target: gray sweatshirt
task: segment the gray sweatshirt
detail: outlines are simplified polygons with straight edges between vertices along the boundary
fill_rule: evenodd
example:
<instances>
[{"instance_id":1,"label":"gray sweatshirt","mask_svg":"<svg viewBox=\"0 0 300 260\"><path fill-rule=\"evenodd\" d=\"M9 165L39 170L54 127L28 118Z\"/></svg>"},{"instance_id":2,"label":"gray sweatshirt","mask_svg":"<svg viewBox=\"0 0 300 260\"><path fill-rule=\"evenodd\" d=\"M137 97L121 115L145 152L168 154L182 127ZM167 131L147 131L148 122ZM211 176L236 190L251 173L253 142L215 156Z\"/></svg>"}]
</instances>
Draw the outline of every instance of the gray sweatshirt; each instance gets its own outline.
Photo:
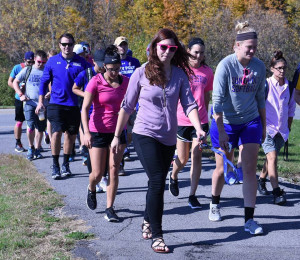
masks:
<instances>
[{"instance_id":1,"label":"gray sweatshirt","mask_svg":"<svg viewBox=\"0 0 300 260\"><path fill-rule=\"evenodd\" d=\"M214 114L223 112L223 122L227 124L234 124L234 125L246 123L254 119L259 116L258 109L262 109L265 108L265 89L266 71L265 66L262 61L254 57L251 60L246 68L249 70L249 74L246 78L244 86L242 83L244 73L243 70L244 68L237 59L236 53L234 53L224 58L218 65L215 74L213 85L213 93L212 97Z\"/></svg>"}]
</instances>

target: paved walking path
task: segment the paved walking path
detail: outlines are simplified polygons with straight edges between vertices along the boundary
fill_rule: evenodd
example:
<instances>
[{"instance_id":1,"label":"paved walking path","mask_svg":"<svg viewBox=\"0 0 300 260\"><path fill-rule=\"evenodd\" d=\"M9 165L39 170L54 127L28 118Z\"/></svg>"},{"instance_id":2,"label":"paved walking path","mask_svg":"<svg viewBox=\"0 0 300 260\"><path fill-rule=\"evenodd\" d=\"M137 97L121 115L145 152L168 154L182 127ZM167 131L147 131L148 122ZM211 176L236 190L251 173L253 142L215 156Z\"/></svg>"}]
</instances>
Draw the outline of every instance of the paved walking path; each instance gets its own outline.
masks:
<instances>
[{"instance_id":1,"label":"paved walking path","mask_svg":"<svg viewBox=\"0 0 300 260\"><path fill-rule=\"evenodd\" d=\"M287 193L288 202L286 206L276 206L272 204L272 197L257 196L256 218L262 225L266 234L254 237L244 231L242 185L225 186L221 199L223 221L217 223L208 221L208 214L211 191L211 177L214 167L214 163L206 158L203 159L203 171L197 193L203 208L197 211L190 209L187 204L189 188L189 163L180 176L180 194L178 198L173 197L166 189L165 196L165 208L163 220L164 237L167 244L173 252L167 255L157 255L150 249L151 242L142 240L141 227L143 212L145 205L146 175L134 152L135 161L127 163L125 167L128 175L120 178L118 192L115 204L115 210L121 219L121 223L108 223L103 217L106 204L106 193L97 194L98 208L94 211L88 210L85 202L88 179L87 169L82 165L79 155L70 166L74 176L68 179L56 181L52 180L50 174L50 166L52 162L50 150L46 149L44 153L45 159L33 161L39 171L50 183L58 193L65 195L66 212L86 221L91 231L97 236L96 240L80 242L74 250L74 255L88 260L99 259L144 259L238 259L299 259L300 251L300 186L282 182L281 185ZM14 139L13 135L14 117L14 111L9 110L0 110L0 153L14 153ZM27 147L27 140L25 134L25 126L22 141Z\"/></svg>"}]
</instances>

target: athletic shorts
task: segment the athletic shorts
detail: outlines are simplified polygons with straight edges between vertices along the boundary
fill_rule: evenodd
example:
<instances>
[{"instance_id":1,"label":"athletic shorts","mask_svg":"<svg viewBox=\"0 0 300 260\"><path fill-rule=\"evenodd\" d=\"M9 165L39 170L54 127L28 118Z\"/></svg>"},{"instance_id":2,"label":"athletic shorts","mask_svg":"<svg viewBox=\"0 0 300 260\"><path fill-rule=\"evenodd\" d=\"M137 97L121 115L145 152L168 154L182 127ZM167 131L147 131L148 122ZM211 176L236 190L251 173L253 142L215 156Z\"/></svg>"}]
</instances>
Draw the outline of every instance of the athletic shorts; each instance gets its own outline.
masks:
<instances>
[{"instance_id":1,"label":"athletic shorts","mask_svg":"<svg viewBox=\"0 0 300 260\"><path fill-rule=\"evenodd\" d=\"M177 134L177 138L182 141L185 142L190 142L194 139L192 138L197 138L196 131L196 129L192 126L178 126ZM207 133L209 132L209 127L208 123L204 124L201 124L202 129Z\"/></svg>"},{"instance_id":2,"label":"athletic shorts","mask_svg":"<svg viewBox=\"0 0 300 260\"><path fill-rule=\"evenodd\" d=\"M49 104L47 108L47 117L51 124L53 133L58 132L63 132L67 131L70 135L77 135L79 130L80 122L81 118L80 115L80 111L78 106L68 106L53 104Z\"/></svg>"},{"instance_id":3,"label":"athletic shorts","mask_svg":"<svg viewBox=\"0 0 300 260\"><path fill-rule=\"evenodd\" d=\"M21 101L17 99L15 99L15 121L24 122L25 120L23 105L23 101Z\"/></svg>"},{"instance_id":4,"label":"athletic shorts","mask_svg":"<svg viewBox=\"0 0 300 260\"><path fill-rule=\"evenodd\" d=\"M114 137L114 133L105 133L91 132L92 138L92 147L99 148L105 148L109 147ZM126 144L125 130L123 130L120 137L120 143L122 144Z\"/></svg>"},{"instance_id":5,"label":"athletic shorts","mask_svg":"<svg viewBox=\"0 0 300 260\"><path fill-rule=\"evenodd\" d=\"M263 144L262 143L262 147L263 149L265 154L268 154L269 152L276 151L277 153L278 154L281 148L284 146L285 142L282 136L278 133L272 138L268 133L265 140Z\"/></svg>"},{"instance_id":6,"label":"athletic shorts","mask_svg":"<svg viewBox=\"0 0 300 260\"><path fill-rule=\"evenodd\" d=\"M226 132L229 138L229 143L231 143L233 149L234 148L239 148L237 147L243 144L252 143L254 143L261 144L262 140L262 125L260 117L258 117L246 123L237 125L230 124L226 124L224 123L225 132ZM211 122L210 133L212 145L213 147L218 148L220 147L219 142L219 135L216 122L213 118Z\"/></svg>"},{"instance_id":7,"label":"athletic shorts","mask_svg":"<svg viewBox=\"0 0 300 260\"><path fill-rule=\"evenodd\" d=\"M47 120L46 119L42 121L39 120L38 115L35 114L35 111L36 107L29 105L25 103L24 110L27 127L31 129L31 130L38 129L38 132L44 132L46 128L46 124Z\"/></svg>"}]
</instances>

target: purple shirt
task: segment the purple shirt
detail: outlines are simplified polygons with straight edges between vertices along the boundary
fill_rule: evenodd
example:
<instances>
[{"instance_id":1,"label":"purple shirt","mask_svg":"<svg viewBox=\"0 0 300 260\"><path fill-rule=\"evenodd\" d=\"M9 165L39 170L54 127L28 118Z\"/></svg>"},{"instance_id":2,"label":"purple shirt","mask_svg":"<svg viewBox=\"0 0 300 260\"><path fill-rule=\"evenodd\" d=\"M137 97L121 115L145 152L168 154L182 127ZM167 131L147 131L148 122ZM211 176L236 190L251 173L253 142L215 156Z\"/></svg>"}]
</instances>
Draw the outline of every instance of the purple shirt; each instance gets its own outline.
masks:
<instances>
[{"instance_id":1,"label":"purple shirt","mask_svg":"<svg viewBox=\"0 0 300 260\"><path fill-rule=\"evenodd\" d=\"M296 104L294 98L294 90L291 97L290 96L289 89L288 84L289 84L287 79L285 79L285 85L280 86L278 81L273 77L269 77L267 81L269 85L269 90L267 98L265 108L266 106L266 115L267 131L269 135L273 138L279 132L285 141L286 141L289 135L288 122L288 117L294 117Z\"/></svg>"},{"instance_id":2,"label":"purple shirt","mask_svg":"<svg viewBox=\"0 0 300 260\"><path fill-rule=\"evenodd\" d=\"M143 66L135 70L130 79L127 91L122 106L125 111L130 115L133 111L138 101L139 103L139 108L135 122L133 132L139 134L149 136L157 140L165 145L171 146L176 144L177 124L177 107L179 98L185 113L187 116L192 109L198 108L191 91L188 78L182 69L172 66L171 79L167 84L164 90L161 86L151 85L145 74L145 67Z\"/></svg>"}]
</instances>

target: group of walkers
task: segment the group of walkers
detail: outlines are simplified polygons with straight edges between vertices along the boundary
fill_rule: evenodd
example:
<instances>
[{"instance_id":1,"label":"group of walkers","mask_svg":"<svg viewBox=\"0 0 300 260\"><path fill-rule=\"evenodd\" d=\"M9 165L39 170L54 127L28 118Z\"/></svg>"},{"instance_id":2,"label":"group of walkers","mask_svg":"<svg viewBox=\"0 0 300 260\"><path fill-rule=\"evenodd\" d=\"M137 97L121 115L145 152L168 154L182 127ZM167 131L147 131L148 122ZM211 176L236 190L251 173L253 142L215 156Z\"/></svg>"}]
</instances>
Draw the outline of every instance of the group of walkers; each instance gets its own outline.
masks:
<instances>
[{"instance_id":1,"label":"group of walkers","mask_svg":"<svg viewBox=\"0 0 300 260\"><path fill-rule=\"evenodd\" d=\"M163 239L162 220L164 204L165 179L169 176L169 192L175 196L179 195L179 173L187 163L191 150L191 165L190 174L191 184L188 203L192 209L202 208L196 194L201 172L202 147L206 144L206 136L210 133L212 145L215 149L216 167L212 176L212 195L209 214L210 221L221 221L220 206L221 194L224 184L225 159L219 153L224 153L227 158L233 159L234 148L239 150L239 166L236 176L236 181L243 184L244 209L245 219L244 230L254 235L263 234L263 229L254 219L254 210L256 202L257 183L262 194L268 194L265 184L268 174L273 188L274 203L280 205L286 203L285 192L278 186L277 161L278 152L288 138L296 105L300 91L299 67L291 84L285 77L287 63L280 51L276 52L269 66L273 75L266 80L266 68L262 61L254 57L258 41L256 31L247 22L237 24L234 53L224 58L218 65L214 75L212 69L205 63L205 44L201 38L191 38L186 49L171 29L162 29L156 34L147 48L148 62L141 66L138 60L128 55L128 40L122 36L104 50L97 50L91 55L89 47L86 43L75 44L73 36L67 33L58 38L61 52L48 59L45 51L37 51L34 58L31 52L25 54L26 68L14 68L9 80L16 91L16 124L15 128L16 152L24 151L20 138L22 123L21 109L25 100L24 108L29 146L27 158L41 158L41 140L46 127L45 121L40 117L46 109L46 115L51 125L51 149L53 161L52 168L52 179L58 179L72 175L69 162L79 128L81 133L81 144L88 153L89 180L86 203L89 209L93 210L97 208L97 187L107 173L108 179L106 187L107 201L104 217L109 221L120 221L113 207L118 187L119 175L124 175L124 158L131 158L127 148L132 138L135 150L148 178L145 210L142 225L142 237L147 240L152 239L152 249L158 253L166 253L170 251ZM258 182L256 176L258 151L261 143L266 155L266 161ZM59 157L63 131L64 133L63 162L60 168ZM212 122L209 130L209 115L208 106L212 93ZM78 104L79 97L83 98L81 107ZM50 100L47 105L46 99L50 94ZM294 84L296 91L288 86ZM173 169L169 170L173 160ZM28 73L28 66L33 64ZM173 159L176 148L177 156ZM20 88L25 83L27 87Z\"/></svg>"}]
</instances>

